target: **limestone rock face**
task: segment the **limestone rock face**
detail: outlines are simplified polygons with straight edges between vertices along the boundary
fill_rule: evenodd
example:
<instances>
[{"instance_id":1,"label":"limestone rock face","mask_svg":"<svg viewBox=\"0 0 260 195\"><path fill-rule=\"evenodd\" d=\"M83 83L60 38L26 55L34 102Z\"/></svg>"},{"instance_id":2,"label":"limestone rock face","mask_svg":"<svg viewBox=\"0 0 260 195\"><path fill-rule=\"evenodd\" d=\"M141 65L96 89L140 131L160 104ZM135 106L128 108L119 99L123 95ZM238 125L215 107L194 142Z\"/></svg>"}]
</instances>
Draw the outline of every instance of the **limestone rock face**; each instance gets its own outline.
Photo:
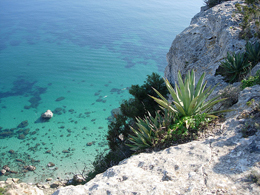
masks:
<instances>
[{"instance_id":1,"label":"limestone rock face","mask_svg":"<svg viewBox=\"0 0 260 195\"><path fill-rule=\"evenodd\" d=\"M234 111L229 114L229 118L222 124L215 127L222 133L219 135L214 135L206 139L171 147L158 152L139 154L124 160L117 166L112 167L103 173L98 175L86 184L77 186L69 186L58 189L53 195L67 195L75 194L79 195L88 194L108 194L119 195L124 194L153 195L167 194L171 195L180 194L216 194L253 195L260 194L260 187L249 178L253 171L260 173L260 133L258 130L254 135L244 138L241 133L246 124L250 124L250 117L246 118L240 118L241 114L245 109L248 113L253 109L246 105L246 102L256 96L260 99L259 94L260 86L257 85L251 88L247 88L240 93L240 97L238 103L233 106Z\"/></svg>"},{"instance_id":2,"label":"limestone rock face","mask_svg":"<svg viewBox=\"0 0 260 195\"><path fill-rule=\"evenodd\" d=\"M255 121L252 117L244 117L245 111L248 116L254 111L246 103L252 99L260 102L260 86L257 85L240 91L238 102L230 108L234 110L226 115L226 121L223 123L214 127L219 133L205 139L170 147L158 152L138 154L122 161L119 165L112 167L103 173L98 175L93 179L84 185L63 187L57 190L53 195L81 195L85 194L94 195L104 194L123 195L175 195L179 194L194 195L214 194L245 195L255 195L260 194L260 187L250 178L253 172L260 174L260 134L259 130L248 132L250 125L257 123L259 127L260 116L259 111ZM210 9L201 12L192 19L191 25L187 28L174 40L167 56L168 64L165 71L165 76L169 81L173 83L177 77L177 72L179 69L184 76L188 70L195 69L197 79L201 76L203 72L206 72L206 79L210 85L220 84L216 91L220 88L223 88L228 84L223 81L222 75L214 76L215 72L219 65L221 60L226 57L227 52L237 52L244 49L246 42L237 38L241 30L239 26L240 17L237 13L233 18L232 15L235 10L235 4L242 0L234 0L225 2ZM242 135L248 133L246 137ZM233 83L234 86L239 83Z\"/></svg>"},{"instance_id":3,"label":"limestone rock face","mask_svg":"<svg viewBox=\"0 0 260 195\"><path fill-rule=\"evenodd\" d=\"M46 112L41 115L41 117L45 119L49 119L53 117L53 114L51 110L47 110Z\"/></svg>"},{"instance_id":4,"label":"limestone rock face","mask_svg":"<svg viewBox=\"0 0 260 195\"><path fill-rule=\"evenodd\" d=\"M173 42L167 55L168 64L165 70L165 77L173 84L177 79L178 69L184 76L188 70L194 69L196 72L196 78L199 78L203 72L206 72L206 80L215 74L216 70L219 66L221 61L227 56L227 52L237 52L245 48L246 41L237 39L241 30L239 23L241 19L239 14L234 14L236 3L241 2L241 0L236 0L232 1L228 1L202 12L198 13L191 21L190 26L177 36Z\"/></svg>"},{"instance_id":5,"label":"limestone rock face","mask_svg":"<svg viewBox=\"0 0 260 195\"><path fill-rule=\"evenodd\" d=\"M16 178L9 178L5 181L0 181L0 187L4 188L6 191L5 190L4 194L17 195L23 194L30 195L44 195L43 191L38 188L35 186L30 185L25 183L16 183L20 180Z\"/></svg>"}]
</instances>

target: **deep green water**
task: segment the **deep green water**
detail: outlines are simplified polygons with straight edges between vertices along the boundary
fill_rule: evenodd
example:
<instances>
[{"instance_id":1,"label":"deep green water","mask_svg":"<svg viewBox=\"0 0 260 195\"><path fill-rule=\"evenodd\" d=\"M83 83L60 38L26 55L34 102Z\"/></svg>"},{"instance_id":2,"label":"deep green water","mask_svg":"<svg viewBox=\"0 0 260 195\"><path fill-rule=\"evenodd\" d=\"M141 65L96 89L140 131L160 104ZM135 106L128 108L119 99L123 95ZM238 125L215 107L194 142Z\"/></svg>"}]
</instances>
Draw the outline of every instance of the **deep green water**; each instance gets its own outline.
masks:
<instances>
[{"instance_id":1,"label":"deep green water","mask_svg":"<svg viewBox=\"0 0 260 195\"><path fill-rule=\"evenodd\" d=\"M142 84L148 74L156 72L163 76L164 69L167 64L166 55L175 36L187 27L192 17L198 12L203 4L202 0L167 1L163 0L96 0L65 0L61 1L47 0L0 0L0 127L0 168L5 165L18 172L18 174L13 173L8 176L0 176L0 181L8 177L18 177L27 182L36 182L43 181L49 177L71 178L71 173L78 173L85 165L90 168L89 164L94 158L97 152L101 152L108 148L105 137L107 130L108 118L111 114L111 110L118 107L123 99L130 98L127 89L133 84ZM39 121L41 114L48 109L54 111L54 117L48 122ZM35 172L25 172L23 168L26 164L36 166ZM49 162L53 162L56 166L52 168L46 167ZM92 142L92 146L87 146L87 142ZM19 126L24 121L28 122ZM14 150L13 154L8 152Z\"/></svg>"}]
</instances>

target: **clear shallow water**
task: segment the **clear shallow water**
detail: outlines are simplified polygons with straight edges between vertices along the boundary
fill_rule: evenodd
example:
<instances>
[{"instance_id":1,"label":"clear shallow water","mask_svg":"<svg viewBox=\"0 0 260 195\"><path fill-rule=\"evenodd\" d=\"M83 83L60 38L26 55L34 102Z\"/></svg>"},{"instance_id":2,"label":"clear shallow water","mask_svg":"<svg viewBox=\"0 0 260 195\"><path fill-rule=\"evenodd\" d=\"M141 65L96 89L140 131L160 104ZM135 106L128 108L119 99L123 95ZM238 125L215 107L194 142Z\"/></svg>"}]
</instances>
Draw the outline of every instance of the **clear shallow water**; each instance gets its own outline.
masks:
<instances>
[{"instance_id":1,"label":"clear shallow water","mask_svg":"<svg viewBox=\"0 0 260 195\"><path fill-rule=\"evenodd\" d=\"M148 74L156 72L162 75L166 64L166 55L175 36L188 26L191 19L198 12L203 4L203 0L168 1L160 0L144 0L140 1L130 0L100 0L96 1L88 0L40 1L25 0L21 1L15 0L4 1L0 0L0 127L0 166L7 165L19 173L9 175L9 177L18 177L27 182L40 182L49 177L71 178L71 174L80 172L85 165L90 168L89 164L94 158L97 152L101 152L108 148L105 137L107 130L108 118L111 114L111 110L118 107L123 99L129 98L127 88L134 84L142 84ZM48 122L40 122L39 117L48 109L54 110L54 117ZM25 172L23 168L26 164L36 166L35 172ZM54 162L56 170L47 167L48 162ZM23 127L18 127L23 120L29 122ZM87 142L92 142L92 146L87 146ZM0 176L0 180L4 180L6 176ZM13 149L13 154L8 152ZM21 158L22 162L16 160Z\"/></svg>"}]
</instances>

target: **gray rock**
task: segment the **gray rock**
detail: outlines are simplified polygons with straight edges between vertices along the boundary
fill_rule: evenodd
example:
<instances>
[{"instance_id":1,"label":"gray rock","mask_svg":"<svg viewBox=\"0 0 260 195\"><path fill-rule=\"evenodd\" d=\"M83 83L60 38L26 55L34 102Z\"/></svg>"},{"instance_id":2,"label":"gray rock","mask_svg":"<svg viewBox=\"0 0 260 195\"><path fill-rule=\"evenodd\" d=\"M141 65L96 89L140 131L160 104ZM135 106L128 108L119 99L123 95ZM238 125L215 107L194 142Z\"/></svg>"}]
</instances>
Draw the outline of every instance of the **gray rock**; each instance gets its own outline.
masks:
<instances>
[{"instance_id":1,"label":"gray rock","mask_svg":"<svg viewBox=\"0 0 260 195\"><path fill-rule=\"evenodd\" d=\"M54 167L56 165L54 163L50 162L46 165L49 167Z\"/></svg>"},{"instance_id":2,"label":"gray rock","mask_svg":"<svg viewBox=\"0 0 260 195\"><path fill-rule=\"evenodd\" d=\"M0 172L0 176L5 174L6 172L5 168L4 170L3 168Z\"/></svg>"},{"instance_id":3,"label":"gray rock","mask_svg":"<svg viewBox=\"0 0 260 195\"><path fill-rule=\"evenodd\" d=\"M37 168L34 166L30 165L25 168L30 171L33 171Z\"/></svg>"},{"instance_id":4,"label":"gray rock","mask_svg":"<svg viewBox=\"0 0 260 195\"><path fill-rule=\"evenodd\" d=\"M53 114L51 110L47 110L46 112L41 115L41 117L45 119L49 119L53 117Z\"/></svg>"},{"instance_id":5,"label":"gray rock","mask_svg":"<svg viewBox=\"0 0 260 195\"><path fill-rule=\"evenodd\" d=\"M259 63L254 67L253 67L249 74L248 73L247 77L251 76L255 76L255 74L256 74L259 69L260 71L260 63Z\"/></svg>"},{"instance_id":6,"label":"gray rock","mask_svg":"<svg viewBox=\"0 0 260 195\"><path fill-rule=\"evenodd\" d=\"M112 167L103 173L98 175L93 179L84 185L74 187L70 186L58 189L53 195L82 194L140 194L144 195L157 194L246 194L260 194L260 188L248 179L253 170L260 170L260 166L259 162L260 156L260 131L254 135L247 138L243 138L241 132L243 128L239 117L241 114L240 110L244 110L253 111L246 104L247 100L260 93L260 86L258 85L241 91L239 102L232 107L236 109L230 113L228 119L221 126L217 126L223 133L220 135L215 135L204 140L196 141L168 148L158 152L139 154L124 160L117 166ZM244 124L249 118L244 120Z\"/></svg>"},{"instance_id":7,"label":"gray rock","mask_svg":"<svg viewBox=\"0 0 260 195\"><path fill-rule=\"evenodd\" d=\"M191 21L190 26L187 28L175 38L167 55L168 64L165 70L165 77L172 83L176 82L178 70L182 75L186 74L188 70L194 69L196 72L196 77L199 78L203 72L206 72L206 80L215 75L215 73L220 64L220 61L224 59L227 55L227 52L238 52L245 49L246 40L237 39L242 28L238 25L242 17L238 14L233 14L235 10L235 4L238 2L243 2L240 0L236 0L229 2L225 2L210 9L201 12L194 16L194 17Z\"/></svg>"}]
</instances>

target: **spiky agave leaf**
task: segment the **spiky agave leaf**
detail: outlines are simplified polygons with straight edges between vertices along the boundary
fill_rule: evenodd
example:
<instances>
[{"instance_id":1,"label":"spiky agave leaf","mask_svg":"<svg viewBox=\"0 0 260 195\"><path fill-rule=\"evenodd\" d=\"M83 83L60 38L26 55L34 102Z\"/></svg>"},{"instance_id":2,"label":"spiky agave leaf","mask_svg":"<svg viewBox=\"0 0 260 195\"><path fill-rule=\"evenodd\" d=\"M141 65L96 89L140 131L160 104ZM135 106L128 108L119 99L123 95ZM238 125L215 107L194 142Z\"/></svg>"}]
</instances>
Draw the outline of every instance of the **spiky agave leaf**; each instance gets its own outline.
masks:
<instances>
[{"instance_id":1,"label":"spiky agave leaf","mask_svg":"<svg viewBox=\"0 0 260 195\"><path fill-rule=\"evenodd\" d=\"M168 109L168 110L177 114L180 116L192 116L198 114L207 113L213 106L219 102L226 100L222 99L217 100L219 96L211 99L206 102L206 100L216 87L215 85L213 88L209 87L205 89L207 81L204 83L205 73L202 74L196 86L195 83L195 74L193 69L192 71L187 73L185 80L185 82L183 82L180 71L178 73L178 82L179 86L175 83L175 91L166 78L165 80L167 89L168 89L173 99L172 105L169 101L165 98L156 90L155 91L160 98L158 98L151 96L155 101L163 107ZM208 113L209 117L213 117L212 113Z\"/></svg>"},{"instance_id":2,"label":"spiky agave leaf","mask_svg":"<svg viewBox=\"0 0 260 195\"><path fill-rule=\"evenodd\" d=\"M260 59L260 45L258 41L256 41L253 45L251 42L247 42L246 47L246 53L248 58L251 63L252 61L253 66L257 64L257 63Z\"/></svg>"},{"instance_id":3,"label":"spiky agave leaf","mask_svg":"<svg viewBox=\"0 0 260 195\"><path fill-rule=\"evenodd\" d=\"M137 130L132 127L131 128L135 135L129 135L129 139L128 140L132 143L130 144L125 144L130 147L130 149L135 151L141 149L145 149L151 147L153 147L156 141L160 140L162 135L164 135L168 129L167 127L171 124L172 116L172 114L168 113L168 109L164 109L164 115L162 116L158 110L154 118L150 113L143 119L138 118L137 121Z\"/></svg>"},{"instance_id":4,"label":"spiky agave leaf","mask_svg":"<svg viewBox=\"0 0 260 195\"><path fill-rule=\"evenodd\" d=\"M245 54L241 53L236 53L238 54L232 53L233 54L227 53L227 57L225 61L223 63L222 61L220 66L224 68L224 74L228 80L232 83L239 80L243 74L244 75L247 71L251 64L249 63Z\"/></svg>"}]
</instances>

